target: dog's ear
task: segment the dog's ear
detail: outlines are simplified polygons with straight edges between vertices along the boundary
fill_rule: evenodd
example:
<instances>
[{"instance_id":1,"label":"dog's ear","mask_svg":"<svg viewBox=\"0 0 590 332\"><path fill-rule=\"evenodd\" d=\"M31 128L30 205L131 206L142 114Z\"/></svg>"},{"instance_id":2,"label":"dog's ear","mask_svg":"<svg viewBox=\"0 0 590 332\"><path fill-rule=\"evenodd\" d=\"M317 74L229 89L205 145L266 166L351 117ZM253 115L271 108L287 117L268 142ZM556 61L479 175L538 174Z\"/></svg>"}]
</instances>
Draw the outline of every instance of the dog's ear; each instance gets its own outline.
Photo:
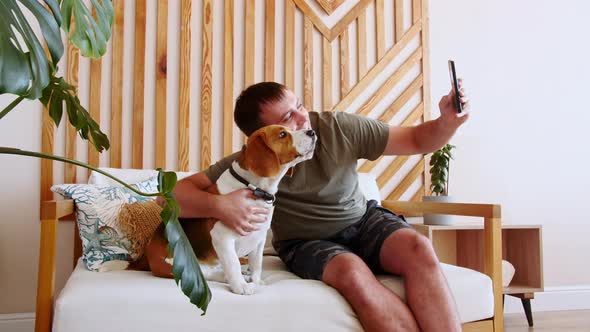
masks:
<instances>
[{"instance_id":1,"label":"dog's ear","mask_svg":"<svg viewBox=\"0 0 590 332\"><path fill-rule=\"evenodd\" d=\"M248 139L248 142L245 150L243 163L245 164L242 167L251 171L261 177L271 177L276 175L280 169L280 162L278 156L266 143L264 132L260 132Z\"/></svg>"}]
</instances>

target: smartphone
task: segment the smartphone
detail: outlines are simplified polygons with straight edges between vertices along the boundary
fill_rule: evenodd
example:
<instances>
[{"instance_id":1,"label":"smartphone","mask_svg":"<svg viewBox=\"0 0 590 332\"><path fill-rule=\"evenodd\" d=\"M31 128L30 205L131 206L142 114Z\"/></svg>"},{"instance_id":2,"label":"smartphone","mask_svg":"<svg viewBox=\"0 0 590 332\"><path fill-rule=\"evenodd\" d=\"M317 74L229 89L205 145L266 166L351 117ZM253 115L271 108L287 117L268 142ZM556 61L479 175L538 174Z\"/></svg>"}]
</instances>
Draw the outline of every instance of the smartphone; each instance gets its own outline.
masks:
<instances>
[{"instance_id":1,"label":"smartphone","mask_svg":"<svg viewBox=\"0 0 590 332\"><path fill-rule=\"evenodd\" d=\"M451 81L452 89L454 96L454 104L458 114L462 112L462 106L460 101L459 90L458 82L456 73L455 64L453 60L449 60L448 62L449 68L449 73Z\"/></svg>"}]
</instances>

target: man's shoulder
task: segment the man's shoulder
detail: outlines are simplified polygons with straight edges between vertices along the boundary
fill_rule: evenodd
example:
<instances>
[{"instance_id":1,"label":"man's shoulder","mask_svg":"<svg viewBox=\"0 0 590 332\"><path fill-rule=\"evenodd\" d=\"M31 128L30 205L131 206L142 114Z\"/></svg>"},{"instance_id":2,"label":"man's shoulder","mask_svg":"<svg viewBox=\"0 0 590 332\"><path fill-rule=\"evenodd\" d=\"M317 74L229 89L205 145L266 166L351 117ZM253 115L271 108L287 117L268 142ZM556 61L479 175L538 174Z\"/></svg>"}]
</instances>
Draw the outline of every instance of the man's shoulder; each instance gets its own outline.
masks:
<instances>
[{"instance_id":1,"label":"man's shoulder","mask_svg":"<svg viewBox=\"0 0 590 332\"><path fill-rule=\"evenodd\" d=\"M325 111L317 112L309 112L310 120L312 124L312 127L335 127L341 124L347 124L356 122L362 117L358 115L345 112L337 111Z\"/></svg>"}]
</instances>

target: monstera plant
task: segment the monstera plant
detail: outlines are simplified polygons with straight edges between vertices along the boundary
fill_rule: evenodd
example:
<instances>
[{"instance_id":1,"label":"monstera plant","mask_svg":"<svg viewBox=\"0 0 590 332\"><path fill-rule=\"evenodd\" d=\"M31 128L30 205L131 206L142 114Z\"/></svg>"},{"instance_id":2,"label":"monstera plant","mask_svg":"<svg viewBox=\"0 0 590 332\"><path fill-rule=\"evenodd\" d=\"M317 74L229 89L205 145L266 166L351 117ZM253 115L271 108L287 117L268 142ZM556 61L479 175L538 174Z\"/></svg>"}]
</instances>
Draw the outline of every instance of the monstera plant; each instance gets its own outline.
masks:
<instances>
[{"instance_id":1,"label":"monstera plant","mask_svg":"<svg viewBox=\"0 0 590 332\"><path fill-rule=\"evenodd\" d=\"M87 140L100 152L109 149L109 140L79 101L75 87L69 84L61 77L56 77L58 64L64 52L61 29L83 56L97 58L105 54L111 34L114 12L111 0L90 0L91 8L87 7L83 0L0 0L0 95L8 94L16 96L14 100L0 112L0 120L12 111L17 111L17 106L23 99L39 100L47 109L57 127L60 123L65 109L69 121L83 139ZM204 314L211 299L211 292L203 276L192 248L178 220L180 209L172 193L177 181L176 173L159 170L158 181L158 193L142 193L118 179L85 163L57 156L7 147L0 147L0 154L10 154L43 158L69 163L99 172L122 184L134 192L146 196L162 196L166 203L161 214L169 244L169 250L174 252L173 275L183 292ZM35 20L40 28L40 34L35 33L29 20Z\"/></svg>"}]
</instances>

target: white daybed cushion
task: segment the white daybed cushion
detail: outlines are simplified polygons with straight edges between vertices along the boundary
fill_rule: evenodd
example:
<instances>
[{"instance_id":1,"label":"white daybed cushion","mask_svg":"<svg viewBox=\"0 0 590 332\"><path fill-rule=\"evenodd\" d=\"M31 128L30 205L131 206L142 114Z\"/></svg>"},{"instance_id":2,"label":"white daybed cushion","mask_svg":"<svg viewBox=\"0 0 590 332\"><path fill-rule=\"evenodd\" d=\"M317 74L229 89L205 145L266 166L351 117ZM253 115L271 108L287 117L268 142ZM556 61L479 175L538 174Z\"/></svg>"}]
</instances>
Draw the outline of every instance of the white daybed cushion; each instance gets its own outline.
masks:
<instances>
[{"instance_id":1,"label":"white daybed cushion","mask_svg":"<svg viewBox=\"0 0 590 332\"><path fill-rule=\"evenodd\" d=\"M289 272L278 257L264 256L263 279L267 285L259 287L255 295L251 296L234 295L225 284L209 282L213 297L206 315L201 317L201 311L192 305L172 280L153 277L150 272L120 271L97 273L86 270L80 260L56 301L53 332L136 331L149 332L173 331L177 332L192 331L363 331L350 306L335 290L319 281L301 279ZM469 269L443 264L443 269L457 302L462 323L488 318L493 315L493 300L491 280L487 276ZM378 276L380 280L388 287L403 297L403 287L401 279L391 276Z\"/></svg>"}]
</instances>

